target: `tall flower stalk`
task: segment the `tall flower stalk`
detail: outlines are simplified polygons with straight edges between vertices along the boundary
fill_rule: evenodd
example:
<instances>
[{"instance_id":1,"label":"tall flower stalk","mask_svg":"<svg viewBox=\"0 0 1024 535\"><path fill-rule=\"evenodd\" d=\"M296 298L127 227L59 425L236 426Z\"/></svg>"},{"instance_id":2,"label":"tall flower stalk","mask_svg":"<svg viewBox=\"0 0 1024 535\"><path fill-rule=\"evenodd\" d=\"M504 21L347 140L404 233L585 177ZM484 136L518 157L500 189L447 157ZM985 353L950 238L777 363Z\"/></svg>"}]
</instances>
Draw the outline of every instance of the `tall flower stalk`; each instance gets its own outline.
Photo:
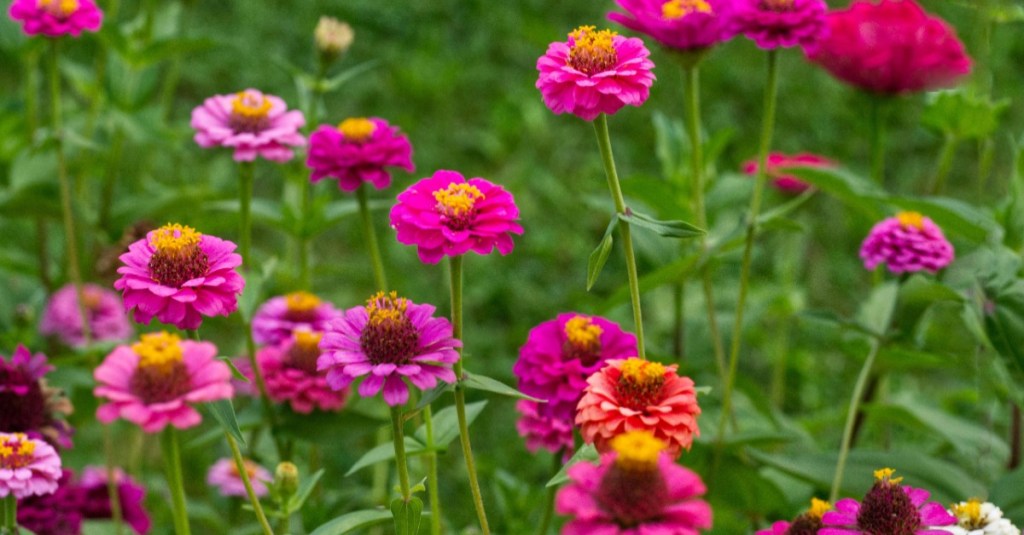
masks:
<instances>
[{"instance_id":1,"label":"tall flower stalk","mask_svg":"<svg viewBox=\"0 0 1024 535\"><path fill-rule=\"evenodd\" d=\"M161 451L164 458L165 471L172 500L172 519L176 535L190 535L190 529L187 512L181 463L180 445L177 430L174 426L167 425L161 436Z\"/></svg>"},{"instance_id":2,"label":"tall flower stalk","mask_svg":"<svg viewBox=\"0 0 1024 535\"><path fill-rule=\"evenodd\" d=\"M243 457L236 440L230 433L225 432L225 437L230 447L237 470L245 488L248 498L264 534L265 535L274 535L273 531L263 510L259 498L255 492Z\"/></svg>"}]
</instances>

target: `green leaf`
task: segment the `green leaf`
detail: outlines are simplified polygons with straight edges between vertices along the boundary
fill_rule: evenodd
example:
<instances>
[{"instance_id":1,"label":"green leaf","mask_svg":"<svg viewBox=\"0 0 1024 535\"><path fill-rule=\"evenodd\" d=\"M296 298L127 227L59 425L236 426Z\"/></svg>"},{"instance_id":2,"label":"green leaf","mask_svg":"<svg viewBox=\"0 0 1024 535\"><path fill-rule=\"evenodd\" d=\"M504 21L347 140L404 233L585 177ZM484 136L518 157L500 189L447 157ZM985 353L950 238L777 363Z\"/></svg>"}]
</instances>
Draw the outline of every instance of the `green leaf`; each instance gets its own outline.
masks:
<instances>
[{"instance_id":1,"label":"green leaf","mask_svg":"<svg viewBox=\"0 0 1024 535\"><path fill-rule=\"evenodd\" d=\"M857 313L857 322L869 332L879 337L885 336L899 296L899 286L894 280L875 287Z\"/></svg>"},{"instance_id":2,"label":"green leaf","mask_svg":"<svg viewBox=\"0 0 1024 535\"><path fill-rule=\"evenodd\" d=\"M1003 439L983 426L938 409L929 404L916 400L910 395L903 394L896 397L891 403L870 405L865 407L874 419L891 421L902 424L911 424L927 430L933 435L942 439L962 454L973 458L982 454L995 457L1000 462L1004 462L1009 456L1009 448Z\"/></svg>"},{"instance_id":3,"label":"green leaf","mask_svg":"<svg viewBox=\"0 0 1024 535\"><path fill-rule=\"evenodd\" d=\"M438 449L445 448L459 435L459 431L456 407L452 406L445 408L433 415L432 423L434 428L434 448ZM467 426L471 425L480 414L488 402L484 400L467 404L465 408L466 414ZM427 444L426 427L424 423L415 431L414 436L420 443Z\"/></svg>"},{"instance_id":4,"label":"green leaf","mask_svg":"<svg viewBox=\"0 0 1024 535\"><path fill-rule=\"evenodd\" d=\"M375 68L381 61L373 59L354 66L327 80L325 80L320 88L325 93L329 93L335 91L345 83Z\"/></svg>"},{"instance_id":5,"label":"green leaf","mask_svg":"<svg viewBox=\"0 0 1024 535\"><path fill-rule=\"evenodd\" d=\"M701 236L707 233L704 230L686 222L679 220L662 221L641 213L633 211L628 211L624 214L619 214L618 219L633 225L651 230L664 237L681 238L692 238Z\"/></svg>"},{"instance_id":6,"label":"green leaf","mask_svg":"<svg viewBox=\"0 0 1024 535\"><path fill-rule=\"evenodd\" d=\"M613 238L612 234L618 222L617 217L613 217L606 230L599 244L591 254L588 259L587 276L587 284L586 289L589 291L595 283L607 260L611 251L613 243Z\"/></svg>"},{"instance_id":7,"label":"green leaf","mask_svg":"<svg viewBox=\"0 0 1024 535\"><path fill-rule=\"evenodd\" d=\"M403 498L397 498L391 502L391 511L393 516L396 529L396 535L417 535L422 517L423 503L418 497L412 496L408 502L405 502Z\"/></svg>"},{"instance_id":8,"label":"green leaf","mask_svg":"<svg viewBox=\"0 0 1024 535\"><path fill-rule=\"evenodd\" d=\"M814 186L818 189L836 198L848 206L858 210L870 219L875 220L881 219L887 212L879 199L885 195L884 191L871 181L844 169L838 168L806 167L786 167L782 170Z\"/></svg>"},{"instance_id":9,"label":"green leaf","mask_svg":"<svg viewBox=\"0 0 1024 535\"><path fill-rule=\"evenodd\" d=\"M559 471L555 476L551 478L545 486L548 488L560 485L568 481L567 469L578 462L590 462L595 463L600 459L600 455L592 444L584 444L578 449L570 459Z\"/></svg>"},{"instance_id":10,"label":"green leaf","mask_svg":"<svg viewBox=\"0 0 1024 535\"><path fill-rule=\"evenodd\" d=\"M992 135L998 128L1001 117L1008 108L1011 101L1007 99L993 102L990 98L971 95L964 91L944 91L931 94L921 118L923 124L937 133L952 136L957 139L981 139Z\"/></svg>"},{"instance_id":11,"label":"green leaf","mask_svg":"<svg viewBox=\"0 0 1024 535\"><path fill-rule=\"evenodd\" d=\"M515 398L531 400L540 403L545 403L548 401L527 395L495 379L482 375L466 371L464 374L464 379L458 384L466 388L485 391Z\"/></svg>"},{"instance_id":12,"label":"green leaf","mask_svg":"<svg viewBox=\"0 0 1024 535\"><path fill-rule=\"evenodd\" d=\"M231 435L241 446L245 447L245 442L238 424L236 414L230 399L223 399L203 404L225 432Z\"/></svg>"},{"instance_id":13,"label":"green leaf","mask_svg":"<svg viewBox=\"0 0 1024 535\"><path fill-rule=\"evenodd\" d=\"M389 461L395 458L394 447L392 442L380 444L365 453L345 474L346 477L366 467L382 462ZM407 456L422 453L426 450L426 446L413 438L407 436L403 438Z\"/></svg>"},{"instance_id":14,"label":"green leaf","mask_svg":"<svg viewBox=\"0 0 1024 535\"><path fill-rule=\"evenodd\" d=\"M228 365L232 373L232 376L236 379L245 382L250 382L249 378L244 375L235 365L232 358L225 356L217 357L217 359Z\"/></svg>"},{"instance_id":15,"label":"green leaf","mask_svg":"<svg viewBox=\"0 0 1024 535\"><path fill-rule=\"evenodd\" d=\"M793 199L783 204L773 208L761 214L757 219L757 223L759 227L770 225L775 221L783 218L805 204L815 193L813 189L805 192Z\"/></svg>"},{"instance_id":16,"label":"green leaf","mask_svg":"<svg viewBox=\"0 0 1024 535\"><path fill-rule=\"evenodd\" d=\"M429 390L424 392L417 404L413 412L418 412L437 399L446 392L452 390L456 385L442 382L435 387Z\"/></svg>"},{"instance_id":17,"label":"green leaf","mask_svg":"<svg viewBox=\"0 0 1024 535\"><path fill-rule=\"evenodd\" d=\"M967 203L956 199L932 197L928 198L918 198L893 195L884 197L887 202L902 209L916 211L934 220L936 224L950 234L962 236L977 243L981 243L999 238L1003 231L992 217L982 211Z\"/></svg>"},{"instance_id":18,"label":"green leaf","mask_svg":"<svg viewBox=\"0 0 1024 535\"><path fill-rule=\"evenodd\" d=\"M1024 284L1017 284L1009 290L995 295L989 311L985 313L984 322L987 334L993 345L1002 357L1006 359L1011 366L1019 372L1024 372L1024 346L1021 342L1024 338Z\"/></svg>"},{"instance_id":19,"label":"green leaf","mask_svg":"<svg viewBox=\"0 0 1024 535\"><path fill-rule=\"evenodd\" d=\"M300 511L306 501L325 472L325 469L320 469L304 481L301 487L296 494L291 497L287 506L289 512L294 513Z\"/></svg>"},{"instance_id":20,"label":"green leaf","mask_svg":"<svg viewBox=\"0 0 1024 535\"><path fill-rule=\"evenodd\" d=\"M360 532L366 529L386 522L392 519L393 515L390 511L376 510L362 510L349 513L333 519L315 529L310 535L341 535Z\"/></svg>"}]
</instances>

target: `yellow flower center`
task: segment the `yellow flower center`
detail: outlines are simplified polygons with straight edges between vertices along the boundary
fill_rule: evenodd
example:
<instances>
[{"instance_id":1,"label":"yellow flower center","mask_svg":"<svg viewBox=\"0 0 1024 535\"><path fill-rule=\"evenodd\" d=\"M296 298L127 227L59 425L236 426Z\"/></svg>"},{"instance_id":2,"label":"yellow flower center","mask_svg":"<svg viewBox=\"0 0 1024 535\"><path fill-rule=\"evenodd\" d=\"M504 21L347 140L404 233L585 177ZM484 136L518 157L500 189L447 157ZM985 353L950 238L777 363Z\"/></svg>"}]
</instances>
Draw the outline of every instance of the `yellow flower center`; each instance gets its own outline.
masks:
<instances>
[{"instance_id":1,"label":"yellow flower center","mask_svg":"<svg viewBox=\"0 0 1024 535\"><path fill-rule=\"evenodd\" d=\"M143 334L138 343L133 344L132 349L139 357L139 368L156 371L162 374L170 374L176 366L182 362L183 354L179 336L162 331L155 333Z\"/></svg>"},{"instance_id":2,"label":"yellow flower center","mask_svg":"<svg viewBox=\"0 0 1024 535\"><path fill-rule=\"evenodd\" d=\"M583 316L576 316L567 321L564 328L565 335L571 344L575 347L582 350L592 350L600 347L600 337L604 330L600 326L595 324L591 318Z\"/></svg>"},{"instance_id":3,"label":"yellow flower center","mask_svg":"<svg viewBox=\"0 0 1024 535\"><path fill-rule=\"evenodd\" d=\"M639 385L645 385L657 382L663 381L666 369L662 364L648 361L633 357L624 362L621 368L622 378L632 383Z\"/></svg>"},{"instance_id":4,"label":"yellow flower center","mask_svg":"<svg viewBox=\"0 0 1024 535\"><path fill-rule=\"evenodd\" d=\"M193 228L175 223L173 224L168 223L151 233L149 237L150 244L160 253L170 256L182 256L198 245L202 234L196 232Z\"/></svg>"},{"instance_id":5,"label":"yellow flower center","mask_svg":"<svg viewBox=\"0 0 1024 535\"><path fill-rule=\"evenodd\" d=\"M398 297L396 292L379 292L368 300L366 307L368 322L360 336L361 347L372 364L390 363L400 365L407 364L416 353L419 347L419 334L406 314L409 303L407 299Z\"/></svg>"},{"instance_id":6,"label":"yellow flower center","mask_svg":"<svg viewBox=\"0 0 1024 535\"><path fill-rule=\"evenodd\" d=\"M618 400L621 405L634 410L643 411L650 405L658 403L661 396L661 391L665 381L666 369L662 364L633 357L626 360L620 367L621 374L616 385L616 392Z\"/></svg>"},{"instance_id":7,"label":"yellow flower center","mask_svg":"<svg viewBox=\"0 0 1024 535\"><path fill-rule=\"evenodd\" d=\"M287 309L289 313L296 313L301 314L311 312L321 305L321 300L315 295L311 293L303 291L291 293L285 296Z\"/></svg>"},{"instance_id":8,"label":"yellow flower center","mask_svg":"<svg viewBox=\"0 0 1024 535\"><path fill-rule=\"evenodd\" d=\"M952 506L952 512L958 518L960 526L969 529L978 529L983 528L983 521L981 517L981 501L975 498Z\"/></svg>"},{"instance_id":9,"label":"yellow flower center","mask_svg":"<svg viewBox=\"0 0 1024 535\"><path fill-rule=\"evenodd\" d=\"M831 505L828 501L812 498L811 502L811 506L807 514L811 517L820 520L826 512L832 509Z\"/></svg>"},{"instance_id":10,"label":"yellow flower center","mask_svg":"<svg viewBox=\"0 0 1024 535\"><path fill-rule=\"evenodd\" d=\"M357 143L361 143L370 139L376 130L376 125L371 121L365 118L348 118L341 122L338 127L339 131L343 134L346 140Z\"/></svg>"},{"instance_id":11,"label":"yellow flower center","mask_svg":"<svg viewBox=\"0 0 1024 535\"><path fill-rule=\"evenodd\" d=\"M323 334L319 332L314 332L302 329L298 329L293 332L293 342L287 353L288 362L294 367L305 371L311 374L316 374L317 361L321 353L319 346Z\"/></svg>"},{"instance_id":12,"label":"yellow flower center","mask_svg":"<svg viewBox=\"0 0 1024 535\"><path fill-rule=\"evenodd\" d=\"M694 13L701 13L708 14L712 13L711 6L704 0L670 0L662 4L662 17L666 20L673 20L680 19Z\"/></svg>"},{"instance_id":13,"label":"yellow flower center","mask_svg":"<svg viewBox=\"0 0 1024 535\"><path fill-rule=\"evenodd\" d=\"M385 323L397 322L405 318L408 303L407 299L398 297L396 292L393 291L387 294L383 292L379 292L368 300L366 307L369 318L369 324L374 325L378 325Z\"/></svg>"},{"instance_id":14,"label":"yellow flower center","mask_svg":"<svg viewBox=\"0 0 1024 535\"><path fill-rule=\"evenodd\" d=\"M897 484L901 482L903 478L901 477L895 478L891 477L895 474L895 470L890 468L882 468L874 471L874 478L878 481L885 481L893 484Z\"/></svg>"},{"instance_id":15,"label":"yellow flower center","mask_svg":"<svg viewBox=\"0 0 1024 535\"><path fill-rule=\"evenodd\" d=\"M610 445L612 449L618 453L615 463L618 467L631 471L651 471L655 469L660 454L667 446L663 441L655 437L649 430L635 430L618 435L611 440Z\"/></svg>"},{"instance_id":16,"label":"yellow flower center","mask_svg":"<svg viewBox=\"0 0 1024 535\"><path fill-rule=\"evenodd\" d=\"M190 227L170 223L150 233L148 239L155 252L149 261L148 266L152 279L165 286L179 288L187 281L205 275L209 265L207 256L199 247L202 235Z\"/></svg>"},{"instance_id":17,"label":"yellow flower center","mask_svg":"<svg viewBox=\"0 0 1024 535\"><path fill-rule=\"evenodd\" d=\"M614 66L617 61L617 52L613 44L617 33L609 30L596 31L595 26L581 26L569 33L570 50L567 64L577 70L586 74L591 75L604 71Z\"/></svg>"},{"instance_id":18,"label":"yellow flower center","mask_svg":"<svg viewBox=\"0 0 1024 535\"><path fill-rule=\"evenodd\" d=\"M7 469L14 469L26 467L33 461L36 444L23 433L13 433L6 437L0 438L0 468Z\"/></svg>"},{"instance_id":19,"label":"yellow flower center","mask_svg":"<svg viewBox=\"0 0 1024 535\"><path fill-rule=\"evenodd\" d=\"M461 229L468 225L473 214L477 201L486 198L477 187L464 183L452 183L447 188L434 191L433 195L437 203L436 208L438 212L444 216L443 220L449 227Z\"/></svg>"},{"instance_id":20,"label":"yellow flower center","mask_svg":"<svg viewBox=\"0 0 1024 535\"><path fill-rule=\"evenodd\" d=\"M250 481L254 478L257 472L257 465L252 461L248 459L243 459L243 465ZM229 472L233 477L240 478L240 473L236 463L231 463Z\"/></svg>"},{"instance_id":21,"label":"yellow flower center","mask_svg":"<svg viewBox=\"0 0 1024 535\"><path fill-rule=\"evenodd\" d=\"M273 103L260 92L255 90L246 90L237 93L231 102L232 107L230 123L233 129L239 132L257 132L265 128L269 123L268 116Z\"/></svg>"},{"instance_id":22,"label":"yellow flower center","mask_svg":"<svg viewBox=\"0 0 1024 535\"><path fill-rule=\"evenodd\" d=\"M919 230L923 229L923 217L920 213L912 211L905 211L897 214L896 217L900 224L905 228L915 228Z\"/></svg>"},{"instance_id":23,"label":"yellow flower center","mask_svg":"<svg viewBox=\"0 0 1024 535\"><path fill-rule=\"evenodd\" d=\"M62 19L68 17L76 11L78 10L79 4L78 0L38 0L37 6L54 16Z\"/></svg>"}]
</instances>

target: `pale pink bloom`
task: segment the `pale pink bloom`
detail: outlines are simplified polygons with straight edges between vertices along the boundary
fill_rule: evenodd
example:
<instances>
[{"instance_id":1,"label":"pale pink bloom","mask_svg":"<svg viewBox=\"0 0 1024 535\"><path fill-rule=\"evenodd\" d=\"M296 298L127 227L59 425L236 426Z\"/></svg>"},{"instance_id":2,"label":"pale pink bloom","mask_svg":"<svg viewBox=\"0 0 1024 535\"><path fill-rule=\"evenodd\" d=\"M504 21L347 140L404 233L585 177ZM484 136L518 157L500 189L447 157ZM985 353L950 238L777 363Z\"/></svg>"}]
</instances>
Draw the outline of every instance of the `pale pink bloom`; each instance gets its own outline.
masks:
<instances>
[{"instance_id":1,"label":"pale pink bloom","mask_svg":"<svg viewBox=\"0 0 1024 535\"><path fill-rule=\"evenodd\" d=\"M54 493L62 476L61 460L54 448L42 440L31 438L22 433L12 433L0 432L0 499L13 494L17 499Z\"/></svg>"},{"instance_id":2,"label":"pale pink bloom","mask_svg":"<svg viewBox=\"0 0 1024 535\"><path fill-rule=\"evenodd\" d=\"M234 148L234 161L254 161L258 156L276 162L285 162L295 156L291 147L304 146L307 140L299 131L305 124L305 119L301 111L288 109L284 101L277 96L266 94L254 89L247 89L237 93L210 97L192 111L191 125L196 131L194 139L203 148L221 146Z\"/></svg>"},{"instance_id":3,"label":"pale pink bloom","mask_svg":"<svg viewBox=\"0 0 1024 535\"><path fill-rule=\"evenodd\" d=\"M221 458L212 465L207 474L207 483L216 488L221 495L229 497L247 497L247 492L239 471L233 459L227 458ZM267 469L250 460L244 459L244 465L255 495L259 497L265 496L269 490L267 484L272 482L273 478Z\"/></svg>"},{"instance_id":4,"label":"pale pink bloom","mask_svg":"<svg viewBox=\"0 0 1024 535\"><path fill-rule=\"evenodd\" d=\"M120 341L132 336L132 327L120 298L116 293L94 284L84 284L82 290L91 338L95 341ZM55 335L66 345L77 347L86 344L82 329L82 322L76 289L73 284L68 284L53 294L47 304L40 325L40 332L45 335Z\"/></svg>"}]
</instances>

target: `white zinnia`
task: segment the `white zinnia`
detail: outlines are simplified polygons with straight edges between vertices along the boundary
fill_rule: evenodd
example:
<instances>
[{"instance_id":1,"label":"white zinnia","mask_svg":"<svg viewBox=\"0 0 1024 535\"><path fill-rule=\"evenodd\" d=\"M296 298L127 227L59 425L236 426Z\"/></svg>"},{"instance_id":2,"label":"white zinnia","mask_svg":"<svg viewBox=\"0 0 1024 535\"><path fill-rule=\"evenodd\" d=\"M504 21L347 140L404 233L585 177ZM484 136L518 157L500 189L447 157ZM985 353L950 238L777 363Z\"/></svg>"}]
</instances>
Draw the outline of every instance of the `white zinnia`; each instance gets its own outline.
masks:
<instances>
[{"instance_id":1,"label":"white zinnia","mask_svg":"<svg viewBox=\"0 0 1024 535\"><path fill-rule=\"evenodd\" d=\"M957 518L958 522L955 526L936 527L932 529L940 529L958 535L1021 535L1020 529L1013 525L1008 519L1004 518L1000 508L989 502L981 502L975 499L953 505L949 513Z\"/></svg>"}]
</instances>

